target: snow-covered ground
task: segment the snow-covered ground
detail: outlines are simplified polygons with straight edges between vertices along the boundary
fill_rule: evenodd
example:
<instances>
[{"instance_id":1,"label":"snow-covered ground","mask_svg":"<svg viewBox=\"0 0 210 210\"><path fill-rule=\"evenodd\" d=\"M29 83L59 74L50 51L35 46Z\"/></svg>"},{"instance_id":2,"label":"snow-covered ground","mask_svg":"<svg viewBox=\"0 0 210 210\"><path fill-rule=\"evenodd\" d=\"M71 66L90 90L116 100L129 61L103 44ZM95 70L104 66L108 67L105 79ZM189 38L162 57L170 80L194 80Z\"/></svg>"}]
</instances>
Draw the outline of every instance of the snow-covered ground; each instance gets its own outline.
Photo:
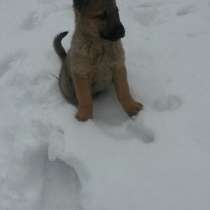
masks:
<instances>
[{"instance_id":1,"label":"snow-covered ground","mask_svg":"<svg viewBox=\"0 0 210 210\"><path fill-rule=\"evenodd\" d=\"M129 79L133 95L144 103L145 109L136 119L130 120L121 109L113 93L106 94L95 102L95 119L84 124L77 122L74 118L75 108L65 102L59 92L56 76L59 72L60 62L52 48L52 40L56 34L67 29L71 32L69 37L65 39L64 44L68 49L74 25L74 19L71 0L0 0L0 44L1 48L0 55L0 210L7 210L141 210L210 210L210 46L210 0L119 0L121 18L127 30L127 37L123 40L126 51Z\"/></svg>"}]
</instances>

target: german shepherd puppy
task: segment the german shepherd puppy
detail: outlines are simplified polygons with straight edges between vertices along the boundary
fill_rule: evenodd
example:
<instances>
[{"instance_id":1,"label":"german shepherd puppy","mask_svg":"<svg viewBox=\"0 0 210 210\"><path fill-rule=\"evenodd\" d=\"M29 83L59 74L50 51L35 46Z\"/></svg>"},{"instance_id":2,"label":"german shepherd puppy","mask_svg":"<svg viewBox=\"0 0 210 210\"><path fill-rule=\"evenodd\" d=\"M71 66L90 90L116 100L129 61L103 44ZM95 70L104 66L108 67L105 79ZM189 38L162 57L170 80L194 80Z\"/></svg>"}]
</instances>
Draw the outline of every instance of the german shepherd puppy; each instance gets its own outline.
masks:
<instances>
[{"instance_id":1,"label":"german shepherd puppy","mask_svg":"<svg viewBox=\"0 0 210 210\"><path fill-rule=\"evenodd\" d=\"M79 121L86 121L93 117L93 96L108 88L112 84L114 84L118 99L126 113L130 116L136 115L143 107L142 104L134 100L130 93L127 78L125 63L125 56L121 40L125 35L125 30L123 25L120 20L118 8L116 4L116 0L74 0L73 4L75 15L75 29L72 40L70 49L67 54L61 44L62 39L66 36L68 32L64 32L58 35L57 36L54 41L54 47L62 62L62 66L59 78L59 83L60 89L64 97L71 103L79 107L76 117Z\"/></svg>"}]
</instances>

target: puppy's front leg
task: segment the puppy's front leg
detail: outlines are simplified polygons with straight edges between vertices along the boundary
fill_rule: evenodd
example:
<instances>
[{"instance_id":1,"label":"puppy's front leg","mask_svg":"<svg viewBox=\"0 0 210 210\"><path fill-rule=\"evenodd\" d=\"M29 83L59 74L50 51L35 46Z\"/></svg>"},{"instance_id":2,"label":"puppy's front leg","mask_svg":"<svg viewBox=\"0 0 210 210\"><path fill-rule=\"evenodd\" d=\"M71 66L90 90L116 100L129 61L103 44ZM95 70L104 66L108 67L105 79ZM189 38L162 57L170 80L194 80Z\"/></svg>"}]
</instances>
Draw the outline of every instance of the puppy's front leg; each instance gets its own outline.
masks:
<instances>
[{"instance_id":1,"label":"puppy's front leg","mask_svg":"<svg viewBox=\"0 0 210 210\"><path fill-rule=\"evenodd\" d=\"M139 111L143 109L143 105L133 99L130 93L127 77L127 74L126 69L124 65L116 67L116 68L114 72L114 83L118 99L125 111L129 116L133 116L138 114Z\"/></svg>"},{"instance_id":2,"label":"puppy's front leg","mask_svg":"<svg viewBox=\"0 0 210 210\"><path fill-rule=\"evenodd\" d=\"M78 111L76 115L76 118L80 121L87 121L87 120L92 118L93 116L93 107L92 96L91 92L90 81L89 82L88 78L85 78L75 75L74 74L73 79L76 92L76 96L78 101Z\"/></svg>"}]
</instances>

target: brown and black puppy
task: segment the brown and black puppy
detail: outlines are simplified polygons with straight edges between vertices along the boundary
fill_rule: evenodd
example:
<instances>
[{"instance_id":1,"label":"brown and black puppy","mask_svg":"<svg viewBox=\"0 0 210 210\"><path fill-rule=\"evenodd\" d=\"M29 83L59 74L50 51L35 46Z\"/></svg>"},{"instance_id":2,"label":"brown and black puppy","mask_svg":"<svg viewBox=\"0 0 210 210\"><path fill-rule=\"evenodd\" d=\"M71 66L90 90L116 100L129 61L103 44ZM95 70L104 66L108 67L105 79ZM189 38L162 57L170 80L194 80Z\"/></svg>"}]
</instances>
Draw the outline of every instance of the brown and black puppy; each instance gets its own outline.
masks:
<instances>
[{"instance_id":1,"label":"brown and black puppy","mask_svg":"<svg viewBox=\"0 0 210 210\"><path fill-rule=\"evenodd\" d=\"M134 100L130 94L125 64L125 56L121 40L125 35L125 30L120 20L118 7L115 0L74 0L75 22L75 31L72 40L70 49L67 54L61 44L62 39L67 35L67 32L63 32L56 37L54 41L54 46L57 53L61 58L63 63L59 79L59 86L64 97L73 104L78 106L78 111L76 115L77 119L81 121L85 121L93 117L93 96L114 84L119 101L126 112L131 116L135 115L143 108L142 104Z\"/></svg>"}]
</instances>

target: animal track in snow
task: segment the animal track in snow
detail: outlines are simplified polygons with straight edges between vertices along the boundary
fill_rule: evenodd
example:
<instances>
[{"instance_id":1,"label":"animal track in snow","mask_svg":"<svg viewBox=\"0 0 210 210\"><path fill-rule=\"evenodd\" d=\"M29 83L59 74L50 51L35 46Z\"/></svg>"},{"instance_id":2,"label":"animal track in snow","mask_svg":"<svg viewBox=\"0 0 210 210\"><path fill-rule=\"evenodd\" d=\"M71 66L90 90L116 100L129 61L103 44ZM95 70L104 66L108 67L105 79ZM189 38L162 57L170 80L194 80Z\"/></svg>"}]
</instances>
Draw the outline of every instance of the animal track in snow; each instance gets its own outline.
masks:
<instances>
[{"instance_id":1,"label":"animal track in snow","mask_svg":"<svg viewBox=\"0 0 210 210\"><path fill-rule=\"evenodd\" d=\"M188 33L185 35L189 38L196 38L198 34L196 33Z\"/></svg>"},{"instance_id":2,"label":"animal track in snow","mask_svg":"<svg viewBox=\"0 0 210 210\"><path fill-rule=\"evenodd\" d=\"M141 25L148 26L152 24L158 15L159 13L158 9L155 7L150 6L144 7L141 6L134 9L134 14L135 18Z\"/></svg>"},{"instance_id":3,"label":"animal track in snow","mask_svg":"<svg viewBox=\"0 0 210 210\"><path fill-rule=\"evenodd\" d=\"M80 181L74 169L65 163L59 160L52 161L52 162L47 160L45 164L45 177L44 184L42 192L42 198L41 205L43 210L50 210L54 209L61 210L59 209L66 210L73 209L77 210L81 209L80 198L80 192L81 190ZM60 195L58 196L55 195Z\"/></svg>"},{"instance_id":4,"label":"animal track in snow","mask_svg":"<svg viewBox=\"0 0 210 210\"><path fill-rule=\"evenodd\" d=\"M168 8L166 3L149 1L148 2L144 2L136 5L134 4L132 8L135 19L142 25L145 26L150 26L154 24L159 24L166 21L168 18L168 12L167 8Z\"/></svg>"},{"instance_id":5,"label":"animal track in snow","mask_svg":"<svg viewBox=\"0 0 210 210\"><path fill-rule=\"evenodd\" d=\"M170 95L162 97L161 97L155 100L153 104L153 108L157 111L161 112L168 111L174 111L178 109L183 103L182 99L179 97L175 95Z\"/></svg>"},{"instance_id":6,"label":"animal track in snow","mask_svg":"<svg viewBox=\"0 0 210 210\"><path fill-rule=\"evenodd\" d=\"M137 139L144 142L145 143L150 143L154 142L155 138L153 131L141 123L137 122L133 120L130 120L126 122L121 124L122 125L114 126L114 127L109 125L100 123L100 127L99 125L98 127L109 136L117 140L124 141L130 140Z\"/></svg>"},{"instance_id":7,"label":"animal track in snow","mask_svg":"<svg viewBox=\"0 0 210 210\"><path fill-rule=\"evenodd\" d=\"M176 14L178 15L176 16L184 16L195 12L196 11L196 7L193 5L188 5L178 10Z\"/></svg>"},{"instance_id":8,"label":"animal track in snow","mask_svg":"<svg viewBox=\"0 0 210 210\"><path fill-rule=\"evenodd\" d=\"M147 127L141 123L138 123L134 121L130 121L127 125L126 128L127 132L129 132L132 136L137 138L137 139L141 140L145 143L150 143L154 142L155 138L153 131L151 130Z\"/></svg>"},{"instance_id":9,"label":"animal track in snow","mask_svg":"<svg viewBox=\"0 0 210 210\"><path fill-rule=\"evenodd\" d=\"M138 7L141 8L147 8L160 6L163 4L160 2L146 2L139 4Z\"/></svg>"},{"instance_id":10,"label":"animal track in snow","mask_svg":"<svg viewBox=\"0 0 210 210\"><path fill-rule=\"evenodd\" d=\"M65 149L65 141L64 130L58 125L53 124L51 123L43 122L39 119L37 120L32 120L31 127L32 125L32 130L31 132L34 137L39 141L43 142L48 143L48 157L50 161L55 161L56 163L57 157L61 157L64 153ZM88 178L88 172L86 168L83 163L78 159L73 156L75 155L73 155L67 159L66 162L69 165L74 168L76 174L77 171L78 178L81 182L85 182Z\"/></svg>"},{"instance_id":11,"label":"animal track in snow","mask_svg":"<svg viewBox=\"0 0 210 210\"><path fill-rule=\"evenodd\" d=\"M22 29L27 30L31 30L38 26L38 24L39 26L42 18L42 16L40 16L38 12L34 11L32 12L28 15L28 16L23 22L21 26Z\"/></svg>"},{"instance_id":12,"label":"animal track in snow","mask_svg":"<svg viewBox=\"0 0 210 210\"><path fill-rule=\"evenodd\" d=\"M73 168L76 175L81 184L82 184L86 183L89 178L89 171L83 161L76 157L78 156L73 153L68 151L68 157L66 157L65 152L65 148L66 144L65 141L64 130L58 126L54 126L56 130L50 135L50 139L48 141L48 157L50 161L55 161L58 159L65 159L65 163Z\"/></svg>"},{"instance_id":13,"label":"animal track in snow","mask_svg":"<svg viewBox=\"0 0 210 210\"><path fill-rule=\"evenodd\" d=\"M14 53L9 55L3 59L0 63L0 77L1 77L11 69L12 67L17 66L23 61L23 59L26 55L24 51L18 51Z\"/></svg>"}]
</instances>

